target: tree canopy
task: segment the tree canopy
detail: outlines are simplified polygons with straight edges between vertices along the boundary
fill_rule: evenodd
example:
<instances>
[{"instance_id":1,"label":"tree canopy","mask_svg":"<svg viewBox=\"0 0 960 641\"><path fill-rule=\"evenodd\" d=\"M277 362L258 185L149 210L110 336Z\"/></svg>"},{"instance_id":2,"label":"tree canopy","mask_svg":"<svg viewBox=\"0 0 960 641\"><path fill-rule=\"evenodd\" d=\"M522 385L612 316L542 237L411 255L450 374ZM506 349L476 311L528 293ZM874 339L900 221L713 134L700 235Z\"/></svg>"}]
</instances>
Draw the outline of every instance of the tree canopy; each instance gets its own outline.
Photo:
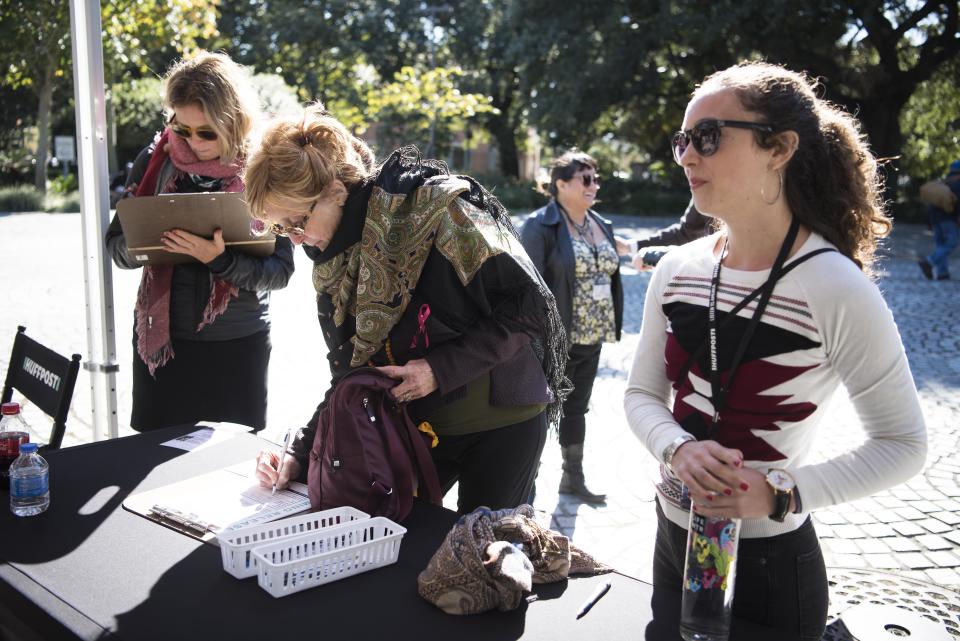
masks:
<instances>
[{"instance_id":1,"label":"tree canopy","mask_svg":"<svg viewBox=\"0 0 960 641\"><path fill-rule=\"evenodd\" d=\"M292 88L300 103L318 99L358 134L376 122L385 145L412 141L441 153L457 131L482 126L499 148L500 170L506 175L518 175L520 153L532 127L551 150L573 145L595 150L610 170L635 171L666 181L680 178L670 161L668 136L679 124L691 90L708 74L745 59L763 59L806 72L822 81L824 96L857 114L877 156L899 158L893 165L919 178L937 174L959 154L960 1L868 0L789 2L782 0L674 0L583 0L571 4L546 0L256 0L222 3L193 0L105 0L101 2L108 75L130 101L143 78L156 77L176 58L200 47L218 50ZM70 56L68 3L60 0L0 0L0 32L8 45L1 54L5 96L21 103L27 90L35 103L3 108L4 123L16 116L38 126L41 140L47 140L52 102L69 100ZM46 159L38 153L39 177Z\"/></svg>"}]
</instances>

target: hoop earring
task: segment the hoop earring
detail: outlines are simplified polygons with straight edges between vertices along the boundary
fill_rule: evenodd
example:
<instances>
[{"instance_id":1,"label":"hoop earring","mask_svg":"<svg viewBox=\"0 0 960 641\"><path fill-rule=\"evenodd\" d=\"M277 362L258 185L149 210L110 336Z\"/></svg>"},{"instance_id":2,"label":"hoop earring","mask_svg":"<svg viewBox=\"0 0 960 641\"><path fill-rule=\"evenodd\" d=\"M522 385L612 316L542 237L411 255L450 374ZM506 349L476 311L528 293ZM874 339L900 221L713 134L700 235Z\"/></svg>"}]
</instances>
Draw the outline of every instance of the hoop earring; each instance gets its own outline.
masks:
<instances>
[{"instance_id":1,"label":"hoop earring","mask_svg":"<svg viewBox=\"0 0 960 641\"><path fill-rule=\"evenodd\" d=\"M779 185L778 190L775 197L771 200L767 200L764 189L764 185L761 186L761 198L765 204L770 205L774 205L779 199L782 193L783 185L783 176L780 170L776 170Z\"/></svg>"}]
</instances>

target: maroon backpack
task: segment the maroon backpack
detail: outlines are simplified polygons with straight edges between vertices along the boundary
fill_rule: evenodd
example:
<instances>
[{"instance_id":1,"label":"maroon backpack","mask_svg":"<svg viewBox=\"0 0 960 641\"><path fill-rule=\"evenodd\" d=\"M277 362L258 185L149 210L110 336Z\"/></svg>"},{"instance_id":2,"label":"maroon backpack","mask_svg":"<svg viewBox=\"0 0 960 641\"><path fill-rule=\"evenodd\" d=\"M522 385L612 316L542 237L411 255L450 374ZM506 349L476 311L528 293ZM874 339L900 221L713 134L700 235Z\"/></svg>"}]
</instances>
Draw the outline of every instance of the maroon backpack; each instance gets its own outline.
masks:
<instances>
[{"instance_id":1,"label":"maroon backpack","mask_svg":"<svg viewBox=\"0 0 960 641\"><path fill-rule=\"evenodd\" d=\"M338 382L320 415L310 455L308 474L309 497L313 511L350 505L373 516L384 516L396 521L403 521L411 511L416 481L418 496L438 505L442 502L439 482L426 439L431 437L419 431L407 414L405 406L396 402L388 392L397 385L397 381L372 368L359 368L348 373Z\"/></svg>"}]
</instances>

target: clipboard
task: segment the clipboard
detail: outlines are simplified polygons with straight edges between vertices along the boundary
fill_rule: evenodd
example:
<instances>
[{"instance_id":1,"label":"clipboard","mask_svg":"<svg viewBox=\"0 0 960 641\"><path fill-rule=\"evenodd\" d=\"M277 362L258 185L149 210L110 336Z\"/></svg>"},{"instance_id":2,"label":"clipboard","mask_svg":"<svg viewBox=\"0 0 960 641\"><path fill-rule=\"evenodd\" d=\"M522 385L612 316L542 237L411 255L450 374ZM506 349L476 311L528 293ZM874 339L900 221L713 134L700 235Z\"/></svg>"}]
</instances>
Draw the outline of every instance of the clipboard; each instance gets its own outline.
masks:
<instances>
[{"instance_id":1,"label":"clipboard","mask_svg":"<svg viewBox=\"0 0 960 641\"><path fill-rule=\"evenodd\" d=\"M169 252L164 247L160 239L163 232L176 228L210 239L217 228L222 229L225 246L256 256L265 257L274 253L275 236L271 234L257 235L251 227L252 219L241 192L204 192L184 194L168 194L121 199L117 205L117 213L127 243L129 255L137 262L143 265L172 264L196 262L191 256Z\"/></svg>"},{"instance_id":2,"label":"clipboard","mask_svg":"<svg viewBox=\"0 0 960 641\"><path fill-rule=\"evenodd\" d=\"M261 487L256 479L244 473L238 466L214 471L130 496L122 503L125 509L196 539L216 544L216 534L239 528L269 522L310 510L307 487L301 483L291 483L290 487L272 494L271 489ZM250 467L250 463L242 463L243 469Z\"/></svg>"}]
</instances>

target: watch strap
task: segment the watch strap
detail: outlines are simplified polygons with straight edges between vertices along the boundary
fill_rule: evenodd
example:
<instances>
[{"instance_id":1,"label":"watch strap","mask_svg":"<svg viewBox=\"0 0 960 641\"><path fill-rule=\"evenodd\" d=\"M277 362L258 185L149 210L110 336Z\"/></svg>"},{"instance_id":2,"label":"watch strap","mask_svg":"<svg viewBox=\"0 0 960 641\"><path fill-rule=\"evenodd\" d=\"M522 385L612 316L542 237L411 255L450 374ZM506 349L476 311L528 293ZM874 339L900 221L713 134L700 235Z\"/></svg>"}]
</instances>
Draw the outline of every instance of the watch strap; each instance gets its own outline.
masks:
<instances>
[{"instance_id":1,"label":"watch strap","mask_svg":"<svg viewBox=\"0 0 960 641\"><path fill-rule=\"evenodd\" d=\"M789 511L791 492L779 490L775 490L775 506L774 510L769 516L769 518L777 522L783 522L785 519Z\"/></svg>"}]
</instances>

